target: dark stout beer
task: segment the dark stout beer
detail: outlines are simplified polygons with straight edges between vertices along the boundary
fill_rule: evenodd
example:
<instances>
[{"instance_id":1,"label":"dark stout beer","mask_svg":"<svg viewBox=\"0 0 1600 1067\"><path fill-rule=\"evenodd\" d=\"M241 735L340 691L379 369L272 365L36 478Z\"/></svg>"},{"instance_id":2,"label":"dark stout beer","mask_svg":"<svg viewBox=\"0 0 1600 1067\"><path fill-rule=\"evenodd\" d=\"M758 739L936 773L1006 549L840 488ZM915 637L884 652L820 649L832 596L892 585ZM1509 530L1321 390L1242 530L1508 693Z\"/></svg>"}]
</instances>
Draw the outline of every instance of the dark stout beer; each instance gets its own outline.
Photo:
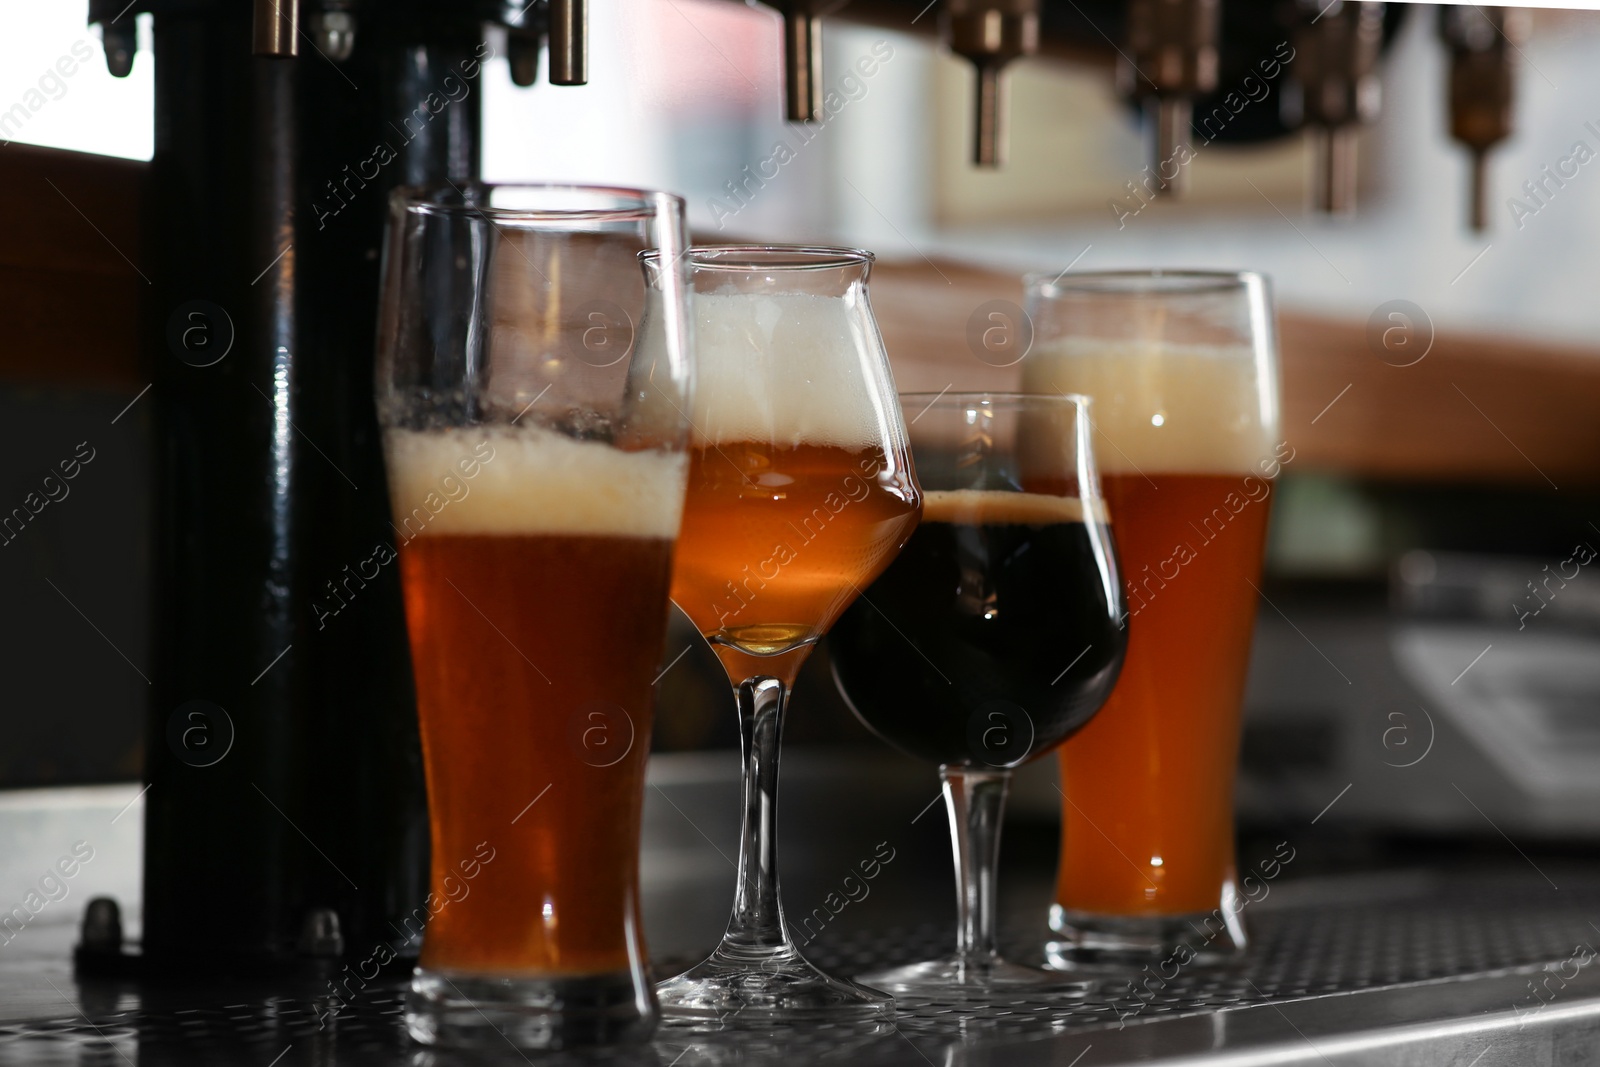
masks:
<instances>
[{"instance_id":1,"label":"dark stout beer","mask_svg":"<svg viewBox=\"0 0 1600 1067\"><path fill-rule=\"evenodd\" d=\"M874 732L909 754L940 764L1013 766L1054 747L1094 715L1115 683L1126 636L1098 560L1109 560L1112 583L1118 581L1109 531L1100 514L1087 514L1080 499L1032 492L926 491L922 523L898 558L836 624L829 642L835 676L854 711Z\"/></svg>"}]
</instances>

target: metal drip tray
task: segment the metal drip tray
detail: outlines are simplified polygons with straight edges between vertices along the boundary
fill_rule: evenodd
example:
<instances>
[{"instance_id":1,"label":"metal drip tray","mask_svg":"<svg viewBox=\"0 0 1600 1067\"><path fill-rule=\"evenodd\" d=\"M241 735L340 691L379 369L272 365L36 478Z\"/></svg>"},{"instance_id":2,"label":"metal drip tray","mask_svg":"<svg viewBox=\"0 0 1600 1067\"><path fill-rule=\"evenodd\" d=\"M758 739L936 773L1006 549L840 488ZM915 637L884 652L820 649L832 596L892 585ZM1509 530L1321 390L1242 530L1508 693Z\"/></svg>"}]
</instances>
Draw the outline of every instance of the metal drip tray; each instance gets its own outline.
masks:
<instances>
[{"instance_id":1,"label":"metal drip tray","mask_svg":"<svg viewBox=\"0 0 1600 1067\"><path fill-rule=\"evenodd\" d=\"M529 1054L528 1062L682 1065L836 1061L852 1064L1034 1064L1075 1067L1150 1061L1216 1064L1557 1064L1587 1062L1600 1042L1600 971L1592 966L1600 933L1600 871L1550 871L1561 888L1541 876L1398 876L1369 879L1310 879L1282 886L1277 898L1248 913L1255 946L1237 965L1161 978L1155 969L1081 997L1009 997L982 1004L904 999L896 1026L875 1032L840 1027L706 1034L664 1029L651 1047L586 1054ZM0 1027L0 1064L230 1063L273 1065L523 1063L515 1049L479 1056L429 1052L410 1044L402 1029L400 984L371 982L328 1021L325 979L178 989L73 980L59 958L36 941L28 958L0 956L0 990L57 988L59 1007ZM948 948L950 930L942 922L819 937L807 950L816 963L844 974L936 955ZM1013 959L1038 959L1036 910L1009 929Z\"/></svg>"}]
</instances>

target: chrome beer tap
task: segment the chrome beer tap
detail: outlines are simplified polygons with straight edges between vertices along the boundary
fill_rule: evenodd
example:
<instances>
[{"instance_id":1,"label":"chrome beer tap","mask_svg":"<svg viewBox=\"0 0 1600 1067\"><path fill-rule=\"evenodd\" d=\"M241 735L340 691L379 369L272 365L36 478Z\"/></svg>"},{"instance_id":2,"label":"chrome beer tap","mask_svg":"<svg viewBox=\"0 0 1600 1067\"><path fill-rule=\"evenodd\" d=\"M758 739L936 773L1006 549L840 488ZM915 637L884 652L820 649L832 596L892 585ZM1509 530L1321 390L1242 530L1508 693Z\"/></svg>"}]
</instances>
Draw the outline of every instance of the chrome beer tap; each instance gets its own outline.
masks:
<instances>
[{"instance_id":1,"label":"chrome beer tap","mask_svg":"<svg viewBox=\"0 0 1600 1067\"><path fill-rule=\"evenodd\" d=\"M1513 55L1527 33L1529 18L1526 9L1461 6L1448 6L1439 8L1439 32L1450 52L1449 97L1451 136L1471 152L1470 187L1470 223L1475 232L1487 228L1487 158L1489 150L1512 133L1515 90Z\"/></svg>"},{"instance_id":2,"label":"chrome beer tap","mask_svg":"<svg viewBox=\"0 0 1600 1067\"><path fill-rule=\"evenodd\" d=\"M1381 104L1381 87L1376 68L1383 37L1384 4L1335 0L1325 6L1316 0L1300 0L1301 21L1294 34L1296 57L1293 69L1300 96L1302 117L1314 142L1313 201L1322 212L1342 214L1354 211L1358 169L1356 137L1361 124L1375 119Z\"/></svg>"},{"instance_id":3,"label":"chrome beer tap","mask_svg":"<svg viewBox=\"0 0 1600 1067\"><path fill-rule=\"evenodd\" d=\"M973 153L973 164L983 167L999 167L1005 156L1003 83L1001 77L1004 67L1014 59L1037 52L1039 36L1038 0L945 0L941 14L941 35L951 51L969 60L975 66L976 82Z\"/></svg>"},{"instance_id":4,"label":"chrome beer tap","mask_svg":"<svg viewBox=\"0 0 1600 1067\"><path fill-rule=\"evenodd\" d=\"M1127 47L1120 52L1117 74L1118 87L1124 96L1142 103L1154 131L1153 154L1154 190L1169 195L1180 194L1184 186L1194 97L1214 90L1218 84L1220 0L1131 0L1128 7Z\"/></svg>"}]
</instances>

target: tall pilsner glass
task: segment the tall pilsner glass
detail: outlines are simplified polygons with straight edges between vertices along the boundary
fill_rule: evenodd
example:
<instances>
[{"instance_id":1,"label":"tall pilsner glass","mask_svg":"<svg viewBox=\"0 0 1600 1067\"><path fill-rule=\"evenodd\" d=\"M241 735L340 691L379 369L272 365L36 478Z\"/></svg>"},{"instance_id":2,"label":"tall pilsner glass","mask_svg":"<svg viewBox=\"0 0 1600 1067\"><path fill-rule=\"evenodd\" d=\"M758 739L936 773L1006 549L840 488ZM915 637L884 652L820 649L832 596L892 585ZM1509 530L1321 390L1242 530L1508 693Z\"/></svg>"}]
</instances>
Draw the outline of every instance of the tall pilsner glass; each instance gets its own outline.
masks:
<instances>
[{"instance_id":1,"label":"tall pilsner glass","mask_svg":"<svg viewBox=\"0 0 1600 1067\"><path fill-rule=\"evenodd\" d=\"M673 551L685 492L688 361L682 200L655 192L557 186L473 186L395 196L386 254L376 385L417 693L432 833L431 888L421 955L406 1006L408 1030L423 1043L548 1048L645 1039L658 1019L640 927L638 857L645 763L652 723L652 685L664 639Z\"/></svg>"},{"instance_id":2,"label":"tall pilsner glass","mask_svg":"<svg viewBox=\"0 0 1600 1067\"><path fill-rule=\"evenodd\" d=\"M788 695L803 660L840 614L891 561L917 524L921 504L884 348L866 296L871 254L850 249L759 247L691 250L696 368L688 494L671 595L713 646L734 687L740 721L744 784L738 880L732 914L722 942L707 960L657 988L666 1017L739 1026L803 1020L878 1019L893 1012L890 996L824 975L803 959L788 933L780 904L775 838L779 743Z\"/></svg>"},{"instance_id":3,"label":"tall pilsner glass","mask_svg":"<svg viewBox=\"0 0 1600 1067\"><path fill-rule=\"evenodd\" d=\"M1261 275L1194 272L1121 272L1028 278L1028 303L1036 340L1023 372L1028 391L1085 393L1094 397L1103 486L1125 575L1129 621L1128 655L1117 686L1103 712L1062 747L1063 837L1050 955L1055 965L1222 959L1245 945L1235 870L1233 803L1242 703L1274 477L1293 452L1279 445L1279 397L1275 327L1267 281Z\"/></svg>"}]
</instances>

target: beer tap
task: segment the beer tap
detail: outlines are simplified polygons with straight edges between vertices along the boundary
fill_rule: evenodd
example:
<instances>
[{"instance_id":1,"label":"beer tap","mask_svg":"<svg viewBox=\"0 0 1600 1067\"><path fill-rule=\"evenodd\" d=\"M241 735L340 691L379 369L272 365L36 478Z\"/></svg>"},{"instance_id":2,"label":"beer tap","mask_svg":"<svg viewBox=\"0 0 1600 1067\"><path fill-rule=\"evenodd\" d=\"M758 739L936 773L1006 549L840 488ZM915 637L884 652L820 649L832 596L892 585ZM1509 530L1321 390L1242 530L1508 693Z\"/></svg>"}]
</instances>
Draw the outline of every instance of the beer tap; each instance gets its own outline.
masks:
<instances>
[{"instance_id":1,"label":"beer tap","mask_svg":"<svg viewBox=\"0 0 1600 1067\"><path fill-rule=\"evenodd\" d=\"M549 79L551 85L572 86L587 84L587 70L588 0L547 0L550 66Z\"/></svg>"},{"instance_id":2,"label":"beer tap","mask_svg":"<svg viewBox=\"0 0 1600 1067\"><path fill-rule=\"evenodd\" d=\"M1512 133L1515 86L1512 64L1514 52L1527 33L1528 13L1525 9L1461 6L1440 7L1439 33L1450 51L1449 94L1451 136L1471 152L1470 189L1470 223L1475 232L1487 228L1487 151Z\"/></svg>"},{"instance_id":3,"label":"beer tap","mask_svg":"<svg viewBox=\"0 0 1600 1067\"><path fill-rule=\"evenodd\" d=\"M254 0L252 28L252 54L259 56L282 58L292 58L298 55L298 0Z\"/></svg>"},{"instance_id":4,"label":"beer tap","mask_svg":"<svg viewBox=\"0 0 1600 1067\"><path fill-rule=\"evenodd\" d=\"M814 122L822 119L823 107L820 22L821 17L840 9L848 0L765 0L766 5L774 9L782 16L784 24L784 52L786 117L789 122Z\"/></svg>"},{"instance_id":5,"label":"beer tap","mask_svg":"<svg viewBox=\"0 0 1600 1067\"><path fill-rule=\"evenodd\" d=\"M1014 59L1037 52L1039 36L1038 0L945 0L941 15L941 35L951 51L969 60L975 66L976 80L973 159L975 166L998 167L1004 162L1005 150L1003 123L1004 102L1001 75L1004 67Z\"/></svg>"},{"instance_id":6,"label":"beer tap","mask_svg":"<svg viewBox=\"0 0 1600 1067\"><path fill-rule=\"evenodd\" d=\"M507 26L507 53L511 79L518 87L530 87L537 80L541 55L548 39L549 57L549 81L550 85L573 86L588 84L588 0L547 0L540 9L529 3Z\"/></svg>"},{"instance_id":7,"label":"beer tap","mask_svg":"<svg viewBox=\"0 0 1600 1067\"><path fill-rule=\"evenodd\" d=\"M1128 37L1117 68L1118 87L1124 96L1142 103L1154 131L1154 191L1173 195L1181 194L1185 182L1186 148L1194 97L1214 90L1218 83L1220 0L1131 0L1128 9Z\"/></svg>"},{"instance_id":8,"label":"beer tap","mask_svg":"<svg viewBox=\"0 0 1600 1067\"><path fill-rule=\"evenodd\" d=\"M1357 0L1334 0L1324 6L1317 0L1300 0L1301 21L1294 34L1296 57L1293 69L1300 92L1302 120L1311 129L1316 157L1313 164L1313 201L1323 213L1342 214L1354 211L1357 179L1357 136L1359 125L1375 118L1381 103L1381 84L1375 71L1383 37L1384 4Z\"/></svg>"}]
</instances>

